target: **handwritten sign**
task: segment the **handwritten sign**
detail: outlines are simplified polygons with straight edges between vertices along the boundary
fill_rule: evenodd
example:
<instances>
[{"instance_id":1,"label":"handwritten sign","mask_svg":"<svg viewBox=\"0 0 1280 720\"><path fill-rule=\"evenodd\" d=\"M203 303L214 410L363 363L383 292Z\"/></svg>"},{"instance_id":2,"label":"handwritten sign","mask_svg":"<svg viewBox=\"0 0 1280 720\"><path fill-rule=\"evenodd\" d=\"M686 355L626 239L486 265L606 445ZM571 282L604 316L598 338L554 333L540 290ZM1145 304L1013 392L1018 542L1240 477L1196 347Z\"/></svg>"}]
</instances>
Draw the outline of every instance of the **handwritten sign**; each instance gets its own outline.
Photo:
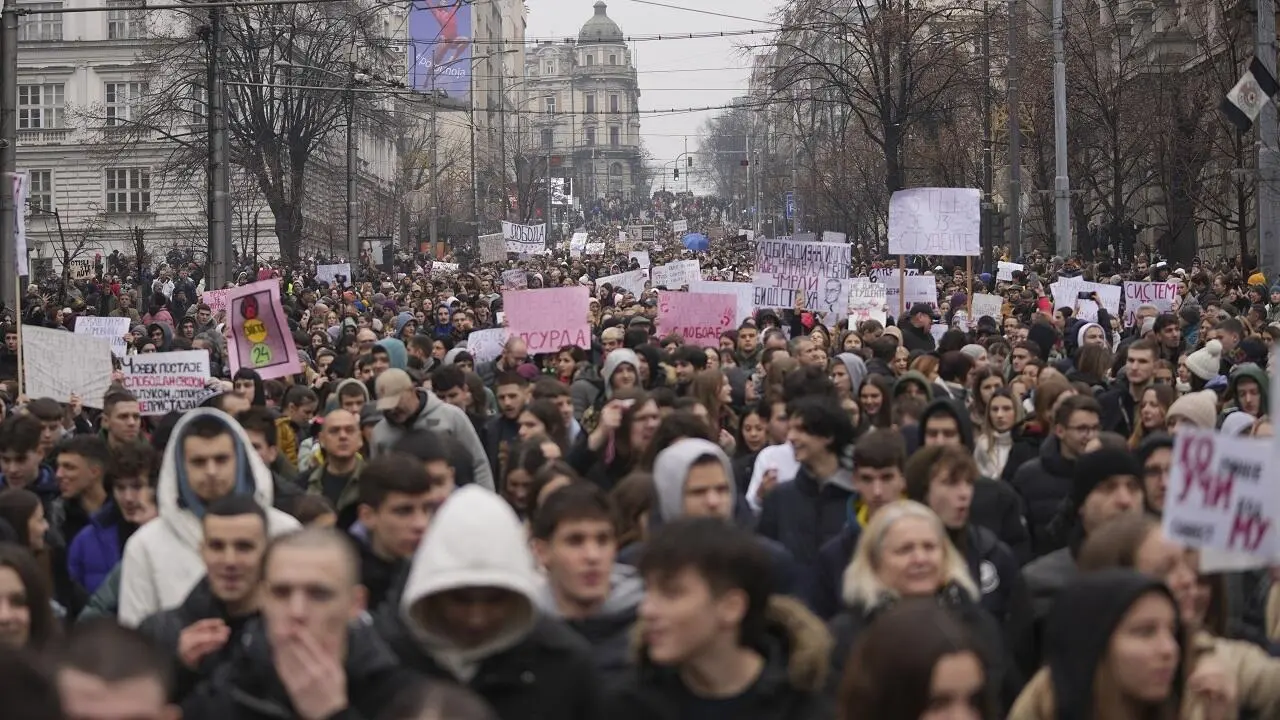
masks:
<instances>
[{"instance_id":1,"label":"handwritten sign","mask_svg":"<svg viewBox=\"0 0 1280 720\"><path fill-rule=\"evenodd\" d=\"M545 249L546 233L546 225L542 224L530 226L517 224L504 221L502 224L504 240L507 252L521 254L539 254Z\"/></svg>"},{"instance_id":2,"label":"handwritten sign","mask_svg":"<svg viewBox=\"0 0 1280 720\"><path fill-rule=\"evenodd\" d=\"M492 233L478 236L480 259L482 263L503 263L507 260L506 255L505 239L502 233Z\"/></svg>"},{"instance_id":3,"label":"handwritten sign","mask_svg":"<svg viewBox=\"0 0 1280 720\"><path fill-rule=\"evenodd\" d=\"M685 285L689 285L702 280L700 264L697 259L677 261L651 269L651 286L656 287L664 286L670 289L677 289Z\"/></svg>"},{"instance_id":4,"label":"handwritten sign","mask_svg":"<svg viewBox=\"0 0 1280 720\"><path fill-rule=\"evenodd\" d=\"M975 319L988 316L999 322L1002 317L1003 298L999 295L980 293L975 293L973 297L972 308L972 314Z\"/></svg>"},{"instance_id":5,"label":"handwritten sign","mask_svg":"<svg viewBox=\"0 0 1280 720\"><path fill-rule=\"evenodd\" d=\"M657 326L662 335L675 334L683 338L686 343L706 347L717 346L720 333L735 327L736 299L730 295L684 292L660 292L659 297L659 310Z\"/></svg>"},{"instance_id":6,"label":"handwritten sign","mask_svg":"<svg viewBox=\"0 0 1280 720\"><path fill-rule=\"evenodd\" d=\"M755 303L757 307L794 307L797 292L803 292L807 309L824 311L833 305L846 306L846 302L840 300L842 289L841 279L847 279L851 262L851 245L787 240L760 240L756 245L753 284L756 288ZM843 298L848 298L847 283L845 288Z\"/></svg>"},{"instance_id":7,"label":"handwritten sign","mask_svg":"<svg viewBox=\"0 0 1280 720\"><path fill-rule=\"evenodd\" d=\"M1270 440L1222 435L1208 429L1179 428L1175 441L1162 524L1165 537L1195 547L1272 558L1280 557L1280 541L1273 523L1280 514L1280 492L1265 468L1272 455Z\"/></svg>"},{"instance_id":8,"label":"handwritten sign","mask_svg":"<svg viewBox=\"0 0 1280 720\"><path fill-rule=\"evenodd\" d=\"M523 270L508 270L503 272L501 278L502 288L509 290L524 290L528 288L527 276L527 272Z\"/></svg>"},{"instance_id":9,"label":"handwritten sign","mask_svg":"<svg viewBox=\"0 0 1280 720\"><path fill-rule=\"evenodd\" d=\"M833 231L823 231L821 238L822 242L833 243L843 243L847 242L847 235L844 233Z\"/></svg>"},{"instance_id":10,"label":"handwritten sign","mask_svg":"<svg viewBox=\"0 0 1280 720\"><path fill-rule=\"evenodd\" d=\"M931 275L908 275L905 280L906 308L917 303L925 303L936 309L938 304L937 299L938 295L936 277ZM885 288L887 309L896 317L900 317L904 310L902 294L903 284L896 269L882 280L880 275L872 275L869 279L876 282L882 282Z\"/></svg>"},{"instance_id":11,"label":"handwritten sign","mask_svg":"<svg viewBox=\"0 0 1280 720\"><path fill-rule=\"evenodd\" d=\"M102 400L111 382L112 366L111 344L101 338L31 325L22 325L23 367L26 394L32 398L48 397L66 403L72 394L78 394L86 407L102 408Z\"/></svg>"},{"instance_id":12,"label":"handwritten sign","mask_svg":"<svg viewBox=\"0 0 1280 720\"><path fill-rule=\"evenodd\" d=\"M584 253L585 251L589 236L587 232L576 232L571 236L570 243L570 252L571 256L578 256Z\"/></svg>"},{"instance_id":13,"label":"handwritten sign","mask_svg":"<svg viewBox=\"0 0 1280 720\"><path fill-rule=\"evenodd\" d=\"M596 242L594 243L587 243L585 246L585 254L589 256L594 255L604 255L606 244L602 242Z\"/></svg>"},{"instance_id":14,"label":"handwritten sign","mask_svg":"<svg viewBox=\"0 0 1280 720\"><path fill-rule=\"evenodd\" d=\"M599 278L594 282L597 289L607 283L612 285L616 289L621 289L638 296L642 294L649 279L649 272L643 269L620 273Z\"/></svg>"},{"instance_id":15,"label":"handwritten sign","mask_svg":"<svg viewBox=\"0 0 1280 720\"><path fill-rule=\"evenodd\" d=\"M428 270L428 274L433 277L438 277L457 274L459 270L459 264L436 261L431 263Z\"/></svg>"},{"instance_id":16,"label":"handwritten sign","mask_svg":"<svg viewBox=\"0 0 1280 720\"><path fill-rule=\"evenodd\" d=\"M640 268L645 269L649 269L651 264L649 254L647 251L632 251L628 253L629 260L636 260Z\"/></svg>"},{"instance_id":17,"label":"handwritten sign","mask_svg":"<svg viewBox=\"0 0 1280 720\"><path fill-rule=\"evenodd\" d=\"M335 285L339 283L338 278L341 277L344 283L349 283L351 276L351 269L349 263L337 264L317 265L316 272L316 281L326 283L330 285Z\"/></svg>"},{"instance_id":18,"label":"handwritten sign","mask_svg":"<svg viewBox=\"0 0 1280 720\"><path fill-rule=\"evenodd\" d=\"M885 309L887 302L886 293L887 289L884 283L876 282L869 278L850 278L849 315L851 327L856 327L858 323L869 320L876 320L882 324L886 322L887 317Z\"/></svg>"},{"instance_id":19,"label":"handwritten sign","mask_svg":"<svg viewBox=\"0 0 1280 720\"><path fill-rule=\"evenodd\" d=\"M904 255L915 254L949 256L976 256L980 254L980 190L967 188L914 188L895 191L890 199L888 240L890 254Z\"/></svg>"},{"instance_id":20,"label":"handwritten sign","mask_svg":"<svg viewBox=\"0 0 1280 720\"><path fill-rule=\"evenodd\" d=\"M874 281L879 282L888 282L888 278L893 277L897 277L898 271L896 268L873 268L868 273L868 277ZM919 270L910 268L906 269L906 275L909 277L920 275Z\"/></svg>"},{"instance_id":21,"label":"handwritten sign","mask_svg":"<svg viewBox=\"0 0 1280 720\"><path fill-rule=\"evenodd\" d=\"M588 315L589 290L582 286L503 292L503 304L506 315L507 328L511 334L526 341L529 354L556 352L565 345L573 345L586 349L591 347L591 336Z\"/></svg>"},{"instance_id":22,"label":"handwritten sign","mask_svg":"<svg viewBox=\"0 0 1280 720\"><path fill-rule=\"evenodd\" d=\"M997 280L1004 281L1013 281L1013 273L1024 269L1024 265L1005 261L998 261L998 265Z\"/></svg>"},{"instance_id":23,"label":"handwritten sign","mask_svg":"<svg viewBox=\"0 0 1280 720\"><path fill-rule=\"evenodd\" d=\"M123 358L128 350L123 336L130 331L130 320L126 317L104 317L80 316L75 319L75 334L103 338L110 343L112 354L119 358Z\"/></svg>"},{"instance_id":24,"label":"handwritten sign","mask_svg":"<svg viewBox=\"0 0 1280 720\"><path fill-rule=\"evenodd\" d=\"M230 325L228 351L232 375L243 367L257 371L263 380L283 377L300 372L301 365L297 349L289 329L280 296L279 284L272 279L235 288L228 295L228 321Z\"/></svg>"},{"instance_id":25,"label":"handwritten sign","mask_svg":"<svg viewBox=\"0 0 1280 720\"><path fill-rule=\"evenodd\" d=\"M688 233L688 222L686 219L682 219L672 222L672 232L678 234Z\"/></svg>"},{"instance_id":26,"label":"handwritten sign","mask_svg":"<svg viewBox=\"0 0 1280 720\"><path fill-rule=\"evenodd\" d=\"M501 355L509 332L504 328L499 328L472 331L467 338L467 352L471 354L476 364L492 361Z\"/></svg>"},{"instance_id":27,"label":"handwritten sign","mask_svg":"<svg viewBox=\"0 0 1280 720\"><path fill-rule=\"evenodd\" d=\"M1066 307L1072 308L1077 318L1091 322L1096 321L1098 316L1098 304L1090 300L1079 299L1080 293L1097 293L1103 307L1113 316L1119 316L1122 287L1088 282L1079 277L1061 278L1049 287L1055 308Z\"/></svg>"},{"instance_id":28,"label":"handwritten sign","mask_svg":"<svg viewBox=\"0 0 1280 720\"><path fill-rule=\"evenodd\" d=\"M1178 300L1178 282L1132 282L1126 281L1124 285L1124 299L1125 303L1124 318L1124 326L1129 327L1135 325L1137 309L1144 304L1152 304L1162 313L1172 312Z\"/></svg>"},{"instance_id":29,"label":"handwritten sign","mask_svg":"<svg viewBox=\"0 0 1280 720\"><path fill-rule=\"evenodd\" d=\"M226 289L212 290L206 290L200 297L200 301L209 306L211 311L215 316L220 312L225 310L227 306L226 295L231 292L231 288Z\"/></svg>"},{"instance_id":30,"label":"handwritten sign","mask_svg":"<svg viewBox=\"0 0 1280 720\"><path fill-rule=\"evenodd\" d=\"M694 293L730 295L735 298L735 321L739 326L746 320L752 318L754 314L754 287L749 283L718 281L706 281L701 280L689 284L689 291Z\"/></svg>"},{"instance_id":31,"label":"handwritten sign","mask_svg":"<svg viewBox=\"0 0 1280 720\"><path fill-rule=\"evenodd\" d=\"M162 415L174 411L184 411L198 406L208 395L206 391L210 372L208 350L193 350L159 353L129 355L123 361L124 386L138 398L141 415Z\"/></svg>"}]
</instances>

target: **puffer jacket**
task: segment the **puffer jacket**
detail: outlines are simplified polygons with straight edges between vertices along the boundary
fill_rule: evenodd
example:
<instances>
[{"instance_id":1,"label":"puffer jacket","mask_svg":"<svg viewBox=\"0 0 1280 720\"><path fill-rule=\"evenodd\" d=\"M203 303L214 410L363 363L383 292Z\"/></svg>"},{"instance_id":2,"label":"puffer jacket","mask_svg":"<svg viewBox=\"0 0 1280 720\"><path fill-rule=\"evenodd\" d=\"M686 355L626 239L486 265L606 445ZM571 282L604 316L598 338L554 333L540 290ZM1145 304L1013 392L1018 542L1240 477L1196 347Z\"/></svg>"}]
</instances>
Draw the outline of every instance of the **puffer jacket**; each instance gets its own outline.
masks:
<instances>
[{"instance_id":1,"label":"puffer jacket","mask_svg":"<svg viewBox=\"0 0 1280 720\"><path fill-rule=\"evenodd\" d=\"M1050 525L1059 512L1063 502L1070 492L1074 479L1075 461L1062 456L1057 437L1050 437L1042 444L1040 456L1022 465L1015 473L1012 484L1015 490L1021 495L1032 540L1032 552L1035 557L1041 557L1062 547L1064 542L1050 530Z\"/></svg>"},{"instance_id":2,"label":"puffer jacket","mask_svg":"<svg viewBox=\"0 0 1280 720\"><path fill-rule=\"evenodd\" d=\"M119 563L122 555L120 525L124 521L113 501L108 503L92 516L90 524L77 533L68 550L68 567L71 579L89 594L93 594L106 578Z\"/></svg>"}]
</instances>

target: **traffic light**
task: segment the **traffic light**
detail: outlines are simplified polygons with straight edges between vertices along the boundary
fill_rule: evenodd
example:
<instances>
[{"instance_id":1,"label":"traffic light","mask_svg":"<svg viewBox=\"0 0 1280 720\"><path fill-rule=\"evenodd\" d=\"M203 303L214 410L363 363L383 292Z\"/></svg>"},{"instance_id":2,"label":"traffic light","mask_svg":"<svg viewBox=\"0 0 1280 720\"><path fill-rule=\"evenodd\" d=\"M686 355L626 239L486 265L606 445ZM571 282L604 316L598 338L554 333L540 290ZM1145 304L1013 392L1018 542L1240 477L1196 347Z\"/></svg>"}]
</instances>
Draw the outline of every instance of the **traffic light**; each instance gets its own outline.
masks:
<instances>
[{"instance_id":1,"label":"traffic light","mask_svg":"<svg viewBox=\"0 0 1280 720\"><path fill-rule=\"evenodd\" d=\"M674 172L674 179L679 179L680 175L680 171L677 167L673 172Z\"/></svg>"}]
</instances>

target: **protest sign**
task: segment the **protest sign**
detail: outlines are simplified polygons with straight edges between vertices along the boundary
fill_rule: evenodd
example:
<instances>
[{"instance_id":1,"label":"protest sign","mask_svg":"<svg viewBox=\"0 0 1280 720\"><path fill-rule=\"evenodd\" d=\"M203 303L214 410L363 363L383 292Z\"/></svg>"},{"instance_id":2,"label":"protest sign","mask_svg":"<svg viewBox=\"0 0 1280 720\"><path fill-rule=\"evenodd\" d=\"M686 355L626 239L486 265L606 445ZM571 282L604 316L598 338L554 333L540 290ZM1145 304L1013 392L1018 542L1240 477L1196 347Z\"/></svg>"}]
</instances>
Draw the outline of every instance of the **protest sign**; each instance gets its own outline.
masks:
<instances>
[{"instance_id":1,"label":"protest sign","mask_svg":"<svg viewBox=\"0 0 1280 720\"><path fill-rule=\"evenodd\" d=\"M689 284L689 290L694 293L733 295L735 299L735 321L739 326L746 320L752 318L754 314L754 287L749 283L700 280Z\"/></svg>"},{"instance_id":2,"label":"protest sign","mask_svg":"<svg viewBox=\"0 0 1280 720\"><path fill-rule=\"evenodd\" d=\"M868 273L868 277L876 282L887 282L888 277L897 277L898 270L895 268L873 268ZM917 276L920 274L918 269L907 268L906 273L907 277Z\"/></svg>"},{"instance_id":3,"label":"protest sign","mask_svg":"<svg viewBox=\"0 0 1280 720\"><path fill-rule=\"evenodd\" d=\"M905 280L906 301L905 306L909 309L911 305L918 303L925 303L936 309L937 305L937 290L936 277L932 275L908 275ZM901 292L904 288L897 270L886 276L874 275L868 278L876 282L882 282L885 288L887 311L893 314L895 318L900 317L904 310Z\"/></svg>"},{"instance_id":4,"label":"protest sign","mask_svg":"<svg viewBox=\"0 0 1280 720\"><path fill-rule=\"evenodd\" d=\"M570 243L570 252L571 256L579 256L585 252L589 236L588 232L576 232L571 236Z\"/></svg>"},{"instance_id":5,"label":"protest sign","mask_svg":"<svg viewBox=\"0 0 1280 720\"><path fill-rule=\"evenodd\" d=\"M602 242L596 242L594 243L586 243L585 248L585 254L589 256L594 255L604 255L606 244Z\"/></svg>"},{"instance_id":6,"label":"protest sign","mask_svg":"<svg viewBox=\"0 0 1280 720\"><path fill-rule=\"evenodd\" d=\"M230 325L228 352L232 376L242 367L253 369L265 380L283 377L300 372L301 366L297 349L289 329L280 296L279 283L273 280L267 280L236 288L228 294L227 320Z\"/></svg>"},{"instance_id":7,"label":"protest sign","mask_svg":"<svg viewBox=\"0 0 1280 720\"><path fill-rule=\"evenodd\" d=\"M646 251L631 251L629 254L629 259L633 260L637 260L640 268L645 269L650 268L650 262L649 253Z\"/></svg>"},{"instance_id":8,"label":"protest sign","mask_svg":"<svg viewBox=\"0 0 1280 720\"><path fill-rule=\"evenodd\" d=\"M227 305L226 298L228 293L231 292L231 288L226 289L214 290L207 290L200 295L200 302L209 306L212 313L215 317L220 312L225 310Z\"/></svg>"},{"instance_id":9,"label":"protest sign","mask_svg":"<svg viewBox=\"0 0 1280 720\"><path fill-rule=\"evenodd\" d=\"M79 395L85 407L102 408L103 398L111 382L112 368L112 354L110 342L102 338L31 325L22 325L24 389L29 398L49 397L66 404L73 393Z\"/></svg>"},{"instance_id":10,"label":"protest sign","mask_svg":"<svg viewBox=\"0 0 1280 720\"><path fill-rule=\"evenodd\" d=\"M660 292L659 297L657 327L662 337L672 334L682 337L687 344L709 347L717 347L720 333L735 327L736 299L731 295L687 292Z\"/></svg>"},{"instance_id":11,"label":"protest sign","mask_svg":"<svg viewBox=\"0 0 1280 720\"><path fill-rule=\"evenodd\" d=\"M1178 298L1178 282L1133 282L1125 281L1124 286L1124 327L1130 327L1135 324L1136 312L1139 307L1144 304L1154 305L1162 313L1173 312Z\"/></svg>"},{"instance_id":12,"label":"protest sign","mask_svg":"<svg viewBox=\"0 0 1280 720\"><path fill-rule=\"evenodd\" d=\"M526 342L528 354L555 352L565 345L573 345L586 349L591 347L588 308L589 291L585 286L503 292L503 305L506 315L507 328L511 335L520 337Z\"/></svg>"},{"instance_id":13,"label":"protest sign","mask_svg":"<svg viewBox=\"0 0 1280 720\"><path fill-rule=\"evenodd\" d=\"M546 225L542 224L530 226L517 224L504 221L502 224L504 240L507 252L521 254L539 254L545 249L546 233Z\"/></svg>"},{"instance_id":14,"label":"protest sign","mask_svg":"<svg viewBox=\"0 0 1280 720\"><path fill-rule=\"evenodd\" d=\"M207 396L207 384L210 377L209 354L207 350L182 351L129 355L122 361L123 381L124 387L138 397L141 415L162 415L174 411L184 411L198 406Z\"/></svg>"},{"instance_id":15,"label":"protest sign","mask_svg":"<svg viewBox=\"0 0 1280 720\"><path fill-rule=\"evenodd\" d=\"M607 283L612 285L616 290L620 289L628 291L637 297L642 294L649 279L649 271L641 269L598 278L595 282L597 289Z\"/></svg>"},{"instance_id":16,"label":"protest sign","mask_svg":"<svg viewBox=\"0 0 1280 720\"><path fill-rule=\"evenodd\" d=\"M670 289L677 289L685 285L689 285L702 279L699 261L695 259L673 262L651 269L651 285L656 288L665 286Z\"/></svg>"},{"instance_id":17,"label":"protest sign","mask_svg":"<svg viewBox=\"0 0 1280 720\"><path fill-rule=\"evenodd\" d=\"M351 269L349 263L337 264L317 265L316 272L316 281L334 285L338 284L338 277L343 278L343 284L349 284L351 277Z\"/></svg>"},{"instance_id":18,"label":"protest sign","mask_svg":"<svg viewBox=\"0 0 1280 720\"><path fill-rule=\"evenodd\" d=\"M913 254L955 256L976 256L980 254L980 190L967 188L913 188L895 191L890 199L888 240L890 254L904 255Z\"/></svg>"},{"instance_id":19,"label":"protest sign","mask_svg":"<svg viewBox=\"0 0 1280 720\"><path fill-rule=\"evenodd\" d=\"M507 270L502 273L501 280L502 288L506 290L524 290L528 288L527 277L527 272L523 270Z\"/></svg>"},{"instance_id":20,"label":"protest sign","mask_svg":"<svg viewBox=\"0 0 1280 720\"><path fill-rule=\"evenodd\" d=\"M682 218L681 220L673 221L671 226L673 233L680 234L688 232L688 221Z\"/></svg>"},{"instance_id":21,"label":"protest sign","mask_svg":"<svg viewBox=\"0 0 1280 720\"><path fill-rule=\"evenodd\" d=\"M1272 457L1271 440L1217 434L1211 429L1189 428L1179 427L1175 440L1162 521L1163 534L1170 540L1203 549L1245 554L1274 560L1280 557L1280 541L1274 523L1280 515L1280 488L1275 485L1265 467Z\"/></svg>"},{"instance_id":22,"label":"protest sign","mask_svg":"<svg viewBox=\"0 0 1280 720\"><path fill-rule=\"evenodd\" d=\"M456 263L452 263L435 261L430 264L428 274L433 277L438 277L453 274L457 274L460 266Z\"/></svg>"},{"instance_id":23,"label":"protest sign","mask_svg":"<svg viewBox=\"0 0 1280 720\"><path fill-rule=\"evenodd\" d=\"M110 317L80 316L76 318L74 326L76 334L101 338L110 342L112 352L116 357L123 358L128 350L123 336L130 331L130 320L126 317Z\"/></svg>"},{"instance_id":24,"label":"protest sign","mask_svg":"<svg viewBox=\"0 0 1280 720\"><path fill-rule=\"evenodd\" d=\"M792 308L795 304L795 293L802 290L807 310L823 310L832 305L827 296L836 297L835 304L842 308L848 305L837 298L841 290L840 280L847 278L851 261L851 246L844 244L782 240L762 240L757 242L753 278L753 284L756 288L755 303L757 307Z\"/></svg>"},{"instance_id":25,"label":"protest sign","mask_svg":"<svg viewBox=\"0 0 1280 720\"><path fill-rule=\"evenodd\" d=\"M847 240L847 235L844 233L833 231L824 231L821 238L822 242L835 243L845 243Z\"/></svg>"},{"instance_id":26,"label":"protest sign","mask_svg":"<svg viewBox=\"0 0 1280 720\"><path fill-rule=\"evenodd\" d=\"M1002 281L1013 281L1013 272L1024 270L1024 265L1020 264L1003 261L998 261L998 265L997 280Z\"/></svg>"},{"instance_id":27,"label":"protest sign","mask_svg":"<svg viewBox=\"0 0 1280 720\"><path fill-rule=\"evenodd\" d=\"M945 323L936 323L931 326L930 333L936 343L940 342L942 338L949 328Z\"/></svg>"},{"instance_id":28,"label":"protest sign","mask_svg":"<svg viewBox=\"0 0 1280 720\"><path fill-rule=\"evenodd\" d=\"M493 233L479 236L479 245L480 259L482 263L504 263L506 260L506 249L504 236L500 233Z\"/></svg>"},{"instance_id":29,"label":"protest sign","mask_svg":"<svg viewBox=\"0 0 1280 720\"><path fill-rule=\"evenodd\" d=\"M975 293L973 297L972 306L972 314L973 318L978 319L987 315L1000 323L1002 318L1002 309L1004 301L1001 296L992 294Z\"/></svg>"},{"instance_id":30,"label":"protest sign","mask_svg":"<svg viewBox=\"0 0 1280 720\"><path fill-rule=\"evenodd\" d=\"M877 320L883 325L886 321L887 317L885 309L887 301L885 284L881 282L876 282L869 278L850 278L851 289L848 302L850 326L855 328L858 323L869 320Z\"/></svg>"},{"instance_id":31,"label":"protest sign","mask_svg":"<svg viewBox=\"0 0 1280 720\"><path fill-rule=\"evenodd\" d=\"M476 364L492 361L501 355L509 332L503 327L489 329L473 331L468 335L466 349L473 357Z\"/></svg>"},{"instance_id":32,"label":"protest sign","mask_svg":"<svg viewBox=\"0 0 1280 720\"><path fill-rule=\"evenodd\" d=\"M1091 300L1080 299L1080 293L1097 293L1103 307L1115 318L1119 315L1121 298L1123 291L1121 287L1084 281L1081 277L1063 278L1049 286L1055 308L1066 307L1072 308L1076 318L1090 322L1097 322L1098 305Z\"/></svg>"}]
</instances>

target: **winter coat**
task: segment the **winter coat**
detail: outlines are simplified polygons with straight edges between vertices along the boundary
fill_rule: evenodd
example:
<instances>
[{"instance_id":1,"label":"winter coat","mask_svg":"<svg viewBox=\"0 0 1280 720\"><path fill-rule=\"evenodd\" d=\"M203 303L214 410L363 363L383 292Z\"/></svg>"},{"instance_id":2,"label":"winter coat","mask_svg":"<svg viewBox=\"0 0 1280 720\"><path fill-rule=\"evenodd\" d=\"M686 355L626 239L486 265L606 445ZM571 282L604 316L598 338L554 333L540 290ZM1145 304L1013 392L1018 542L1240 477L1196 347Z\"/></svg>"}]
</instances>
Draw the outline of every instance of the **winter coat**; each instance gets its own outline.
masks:
<instances>
[{"instance_id":1,"label":"winter coat","mask_svg":"<svg viewBox=\"0 0 1280 720\"><path fill-rule=\"evenodd\" d=\"M593 664L605 687L616 687L632 669L632 656L629 648L632 629L636 622L639 604L644 594L644 584L637 571L630 566L618 564L612 569L610 593L603 606L588 618L563 618L549 584L543 578L535 598L539 610L548 616L559 619L590 645Z\"/></svg>"},{"instance_id":2,"label":"winter coat","mask_svg":"<svg viewBox=\"0 0 1280 720\"><path fill-rule=\"evenodd\" d=\"M1059 592L1079 575L1078 566L1070 548L1063 548L1037 559L1022 568L1022 575L1030 593L1033 609L1038 622L1047 617Z\"/></svg>"},{"instance_id":3,"label":"winter coat","mask_svg":"<svg viewBox=\"0 0 1280 720\"><path fill-rule=\"evenodd\" d=\"M974 457L980 475L991 478L1000 478L1014 446L1013 432L993 433L982 432L975 437L975 444Z\"/></svg>"},{"instance_id":4,"label":"winter coat","mask_svg":"<svg viewBox=\"0 0 1280 720\"><path fill-rule=\"evenodd\" d=\"M117 564L115 568L106 577L89 599L77 619L78 622L105 617L116 618L118 614L121 571L121 564Z\"/></svg>"},{"instance_id":5,"label":"winter coat","mask_svg":"<svg viewBox=\"0 0 1280 720\"><path fill-rule=\"evenodd\" d=\"M902 345L912 352L918 351L927 353L936 350L936 343L929 329L921 330L917 328L908 321L900 322L898 326L902 334Z\"/></svg>"},{"instance_id":6,"label":"winter coat","mask_svg":"<svg viewBox=\"0 0 1280 720\"><path fill-rule=\"evenodd\" d=\"M1002 481L981 477L975 482L970 511L970 520L972 524L989 530L1013 552L1019 566L1032 560L1032 549L1031 536L1026 524L1022 501L1015 489Z\"/></svg>"},{"instance_id":7,"label":"winter coat","mask_svg":"<svg viewBox=\"0 0 1280 720\"><path fill-rule=\"evenodd\" d=\"M1131 436L1136 426L1141 422L1138 410L1138 402L1133 396L1130 383L1126 380L1117 380L1110 389L1096 396L1102 411L1100 418L1100 426L1102 430L1115 432L1126 438Z\"/></svg>"},{"instance_id":8,"label":"winter coat","mask_svg":"<svg viewBox=\"0 0 1280 720\"><path fill-rule=\"evenodd\" d=\"M765 663L757 680L737 698L735 720L829 720L834 713L824 689L832 679L829 670L831 640L820 621L795 600L772 596L767 611L767 631L761 646L754 648L764 656ZM682 682L678 668L658 666L649 661L642 646L637 650L641 657L638 668L621 688L610 696L601 717L613 720L686 720L688 707L699 700Z\"/></svg>"},{"instance_id":9,"label":"winter coat","mask_svg":"<svg viewBox=\"0 0 1280 720\"><path fill-rule=\"evenodd\" d=\"M132 627L158 611L178 606L204 575L204 565L198 552L202 539L202 521L191 506L198 501L188 486L178 453L191 421L199 417L215 417L227 425L237 446L236 460L239 471L235 493L250 493L266 510L270 535L274 536L297 529L300 525L296 519L272 507L273 486L271 473L258 456L241 426L221 411L207 408L186 411L174 427L159 472L156 498L159 515L136 531L124 547L121 573L119 619L121 624Z\"/></svg>"},{"instance_id":10,"label":"winter coat","mask_svg":"<svg viewBox=\"0 0 1280 720\"><path fill-rule=\"evenodd\" d=\"M1048 439L1048 433L1035 421L1029 420L1014 428L1011 432L1013 443L999 479L1011 484L1017 471L1025 463L1039 456L1041 445Z\"/></svg>"},{"instance_id":11,"label":"winter coat","mask_svg":"<svg viewBox=\"0 0 1280 720\"><path fill-rule=\"evenodd\" d=\"M584 362L579 364L570 385L570 392L574 407L574 418L581 421L585 412L590 408L594 407L603 393L603 383L598 372L592 364Z\"/></svg>"},{"instance_id":12,"label":"winter coat","mask_svg":"<svg viewBox=\"0 0 1280 720\"><path fill-rule=\"evenodd\" d=\"M1063 543L1050 530L1050 524L1059 513L1062 503L1069 495L1074 481L1075 461L1062 456L1057 436L1048 438L1042 446L1040 456L1022 465L1015 473L1012 484L1023 500L1028 527L1031 533L1033 555L1041 557L1062 547Z\"/></svg>"},{"instance_id":13,"label":"winter coat","mask_svg":"<svg viewBox=\"0 0 1280 720\"><path fill-rule=\"evenodd\" d=\"M370 442L372 456L376 457L409 431L422 430L446 434L457 440L470 456L475 483L489 490L495 490L494 478L485 451L469 419L463 410L441 400L434 393L418 388L419 411L404 424L396 423L385 417L375 426Z\"/></svg>"},{"instance_id":14,"label":"winter coat","mask_svg":"<svg viewBox=\"0 0 1280 720\"><path fill-rule=\"evenodd\" d=\"M222 602L215 597L206 578L200 580L180 606L151 615L139 625L138 630L168 656L176 672L175 683L171 697L178 702L194 689L201 679L209 677L221 665L232 660L235 648L240 644L240 635L233 633L221 649L205 655L194 669L187 668L180 660L179 651L180 638L184 629L199 621L209 619L221 619L233 628L244 629L244 625L231 617Z\"/></svg>"},{"instance_id":15,"label":"winter coat","mask_svg":"<svg viewBox=\"0 0 1280 720\"><path fill-rule=\"evenodd\" d=\"M761 536L777 541L791 553L803 578L814 578L819 561L820 550L827 541L839 535L849 521L855 493L849 480L847 471L839 470L837 478L823 482L813 476L809 470L802 466L793 481L779 484L765 497L757 531ZM806 597L812 593L806 588L801 590Z\"/></svg>"},{"instance_id":16,"label":"winter coat","mask_svg":"<svg viewBox=\"0 0 1280 720\"><path fill-rule=\"evenodd\" d=\"M120 524L124 522L114 502L109 502L92 516L90 525L82 529L71 542L68 552L68 566L71 579L88 593L92 595L121 560L120 535Z\"/></svg>"}]
</instances>

